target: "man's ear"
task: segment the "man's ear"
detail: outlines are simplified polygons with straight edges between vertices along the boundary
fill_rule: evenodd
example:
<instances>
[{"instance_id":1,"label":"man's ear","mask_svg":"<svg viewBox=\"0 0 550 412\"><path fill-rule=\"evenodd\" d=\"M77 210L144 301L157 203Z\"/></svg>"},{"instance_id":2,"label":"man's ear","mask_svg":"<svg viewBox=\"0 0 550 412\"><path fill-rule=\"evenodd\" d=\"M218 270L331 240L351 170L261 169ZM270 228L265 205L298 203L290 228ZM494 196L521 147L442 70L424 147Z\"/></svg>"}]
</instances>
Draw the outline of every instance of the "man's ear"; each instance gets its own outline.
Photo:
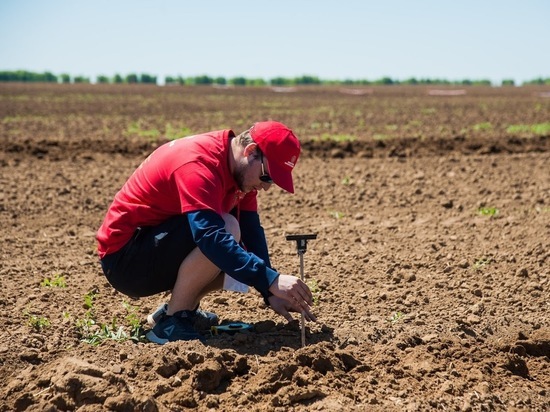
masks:
<instances>
[{"instance_id":1,"label":"man's ear","mask_svg":"<svg viewBox=\"0 0 550 412\"><path fill-rule=\"evenodd\" d=\"M257 144L255 143L249 143L244 149L243 155L246 157L251 156L249 155L254 155L257 149Z\"/></svg>"}]
</instances>

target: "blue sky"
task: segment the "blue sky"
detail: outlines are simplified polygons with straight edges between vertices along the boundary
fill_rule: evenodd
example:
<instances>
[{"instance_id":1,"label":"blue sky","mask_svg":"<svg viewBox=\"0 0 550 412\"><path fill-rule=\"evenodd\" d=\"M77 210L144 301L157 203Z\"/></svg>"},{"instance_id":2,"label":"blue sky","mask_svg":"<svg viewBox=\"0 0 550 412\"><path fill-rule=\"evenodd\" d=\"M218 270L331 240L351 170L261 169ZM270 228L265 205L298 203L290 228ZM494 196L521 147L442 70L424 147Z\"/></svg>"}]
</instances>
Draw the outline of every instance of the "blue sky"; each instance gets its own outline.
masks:
<instances>
[{"instance_id":1,"label":"blue sky","mask_svg":"<svg viewBox=\"0 0 550 412\"><path fill-rule=\"evenodd\" d=\"M166 75L185 77L206 74L211 76L261 78L268 80L276 76L290 77L312 75L325 79L378 79L385 76L401 80L412 77L454 80L471 79L488 79L498 84L504 79L513 79L518 83L540 77L550 77L550 0L463 0L459 1L443 0L345 0L335 1L313 0L130 0L0 0L0 70L24 70L86 76L94 80L97 75L144 73L157 76L162 81Z\"/></svg>"}]
</instances>

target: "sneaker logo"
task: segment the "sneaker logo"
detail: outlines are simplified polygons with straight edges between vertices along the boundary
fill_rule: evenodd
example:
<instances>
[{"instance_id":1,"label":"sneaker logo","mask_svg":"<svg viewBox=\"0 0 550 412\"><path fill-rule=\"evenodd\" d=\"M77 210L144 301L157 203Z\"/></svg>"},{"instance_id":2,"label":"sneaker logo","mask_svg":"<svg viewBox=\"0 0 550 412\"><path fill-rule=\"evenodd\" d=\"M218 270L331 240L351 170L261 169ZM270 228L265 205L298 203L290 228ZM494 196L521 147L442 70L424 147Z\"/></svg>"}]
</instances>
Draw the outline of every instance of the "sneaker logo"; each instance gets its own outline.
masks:
<instances>
[{"instance_id":1,"label":"sneaker logo","mask_svg":"<svg viewBox=\"0 0 550 412\"><path fill-rule=\"evenodd\" d=\"M170 336L173 332L175 328L175 325L171 325L163 329L163 333L164 332L166 336Z\"/></svg>"}]
</instances>

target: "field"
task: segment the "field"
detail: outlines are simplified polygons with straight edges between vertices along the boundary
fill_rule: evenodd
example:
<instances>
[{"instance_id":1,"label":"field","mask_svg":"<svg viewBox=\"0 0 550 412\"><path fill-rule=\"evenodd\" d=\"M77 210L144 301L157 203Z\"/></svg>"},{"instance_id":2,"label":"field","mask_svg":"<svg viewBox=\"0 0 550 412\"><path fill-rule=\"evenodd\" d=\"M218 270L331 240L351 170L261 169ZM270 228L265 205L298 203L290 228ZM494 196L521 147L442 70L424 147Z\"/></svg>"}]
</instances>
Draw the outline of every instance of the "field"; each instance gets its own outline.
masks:
<instances>
[{"instance_id":1,"label":"field","mask_svg":"<svg viewBox=\"0 0 550 412\"><path fill-rule=\"evenodd\" d=\"M270 89L133 86L0 84L0 226L0 411L51 410L178 411L182 410L319 411L515 410L541 411L550 409L550 88L466 88L462 90L414 87ZM178 342L160 346L144 342L139 336L146 317L167 295L132 300L112 290L100 271L94 236L116 191L150 151L167 140L203 131L230 128L239 133L254 122L273 118L291 126L303 143L303 154L295 170L296 195L289 195L276 188L260 194L261 217L267 235L273 264L280 272L300 275L296 245L285 240L286 233L317 233L304 256L306 278L315 293L318 324L308 324L305 348L301 344L299 323L288 324L265 306L257 293L218 292L205 298L200 306L217 313L222 320L254 323L255 331L210 337L206 343Z\"/></svg>"}]
</instances>

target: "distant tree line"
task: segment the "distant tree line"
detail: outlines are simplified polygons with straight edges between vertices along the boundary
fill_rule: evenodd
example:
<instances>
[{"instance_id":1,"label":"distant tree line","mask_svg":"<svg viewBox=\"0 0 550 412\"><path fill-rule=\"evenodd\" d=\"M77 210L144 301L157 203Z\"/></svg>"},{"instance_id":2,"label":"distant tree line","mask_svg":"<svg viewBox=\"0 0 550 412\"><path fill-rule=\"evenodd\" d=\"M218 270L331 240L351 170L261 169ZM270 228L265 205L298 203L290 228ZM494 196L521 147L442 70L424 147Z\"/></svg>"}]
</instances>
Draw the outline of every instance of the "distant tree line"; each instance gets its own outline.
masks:
<instances>
[{"instance_id":1,"label":"distant tree line","mask_svg":"<svg viewBox=\"0 0 550 412\"><path fill-rule=\"evenodd\" d=\"M288 87L306 85L343 85L352 86L375 85L441 85L464 86L492 86L491 81L486 79L474 80L467 79L455 81L451 81L443 79L417 78L413 77L403 80L398 80L386 77L375 80L368 80L364 79L358 80L349 79L341 80L328 80L309 75L290 78L284 77L276 77L271 79L236 77L229 78L221 77L213 77L205 75L188 77L175 76L165 76L165 85L193 85L236 86L269 86ZM69 83L91 83L90 77L72 76L65 74L55 75L49 72L37 73L21 70L17 71L0 71L0 82L30 82ZM112 77L102 75L96 76L96 83L101 84L157 84L157 76L146 74L137 74L133 73L123 76L117 73ZM521 83L523 85L550 85L550 78L538 78ZM501 82L501 86L515 86L515 81L511 79L506 79Z\"/></svg>"},{"instance_id":2,"label":"distant tree line","mask_svg":"<svg viewBox=\"0 0 550 412\"><path fill-rule=\"evenodd\" d=\"M61 74L57 76L49 72L41 73L37 73L20 70L16 71L0 71L0 82L38 82L61 83L91 83L90 77L80 76L76 76L72 77L68 74ZM146 74L128 74L122 77L119 73L111 77L100 75L96 77L96 83L101 84L157 84L157 77Z\"/></svg>"}]
</instances>

